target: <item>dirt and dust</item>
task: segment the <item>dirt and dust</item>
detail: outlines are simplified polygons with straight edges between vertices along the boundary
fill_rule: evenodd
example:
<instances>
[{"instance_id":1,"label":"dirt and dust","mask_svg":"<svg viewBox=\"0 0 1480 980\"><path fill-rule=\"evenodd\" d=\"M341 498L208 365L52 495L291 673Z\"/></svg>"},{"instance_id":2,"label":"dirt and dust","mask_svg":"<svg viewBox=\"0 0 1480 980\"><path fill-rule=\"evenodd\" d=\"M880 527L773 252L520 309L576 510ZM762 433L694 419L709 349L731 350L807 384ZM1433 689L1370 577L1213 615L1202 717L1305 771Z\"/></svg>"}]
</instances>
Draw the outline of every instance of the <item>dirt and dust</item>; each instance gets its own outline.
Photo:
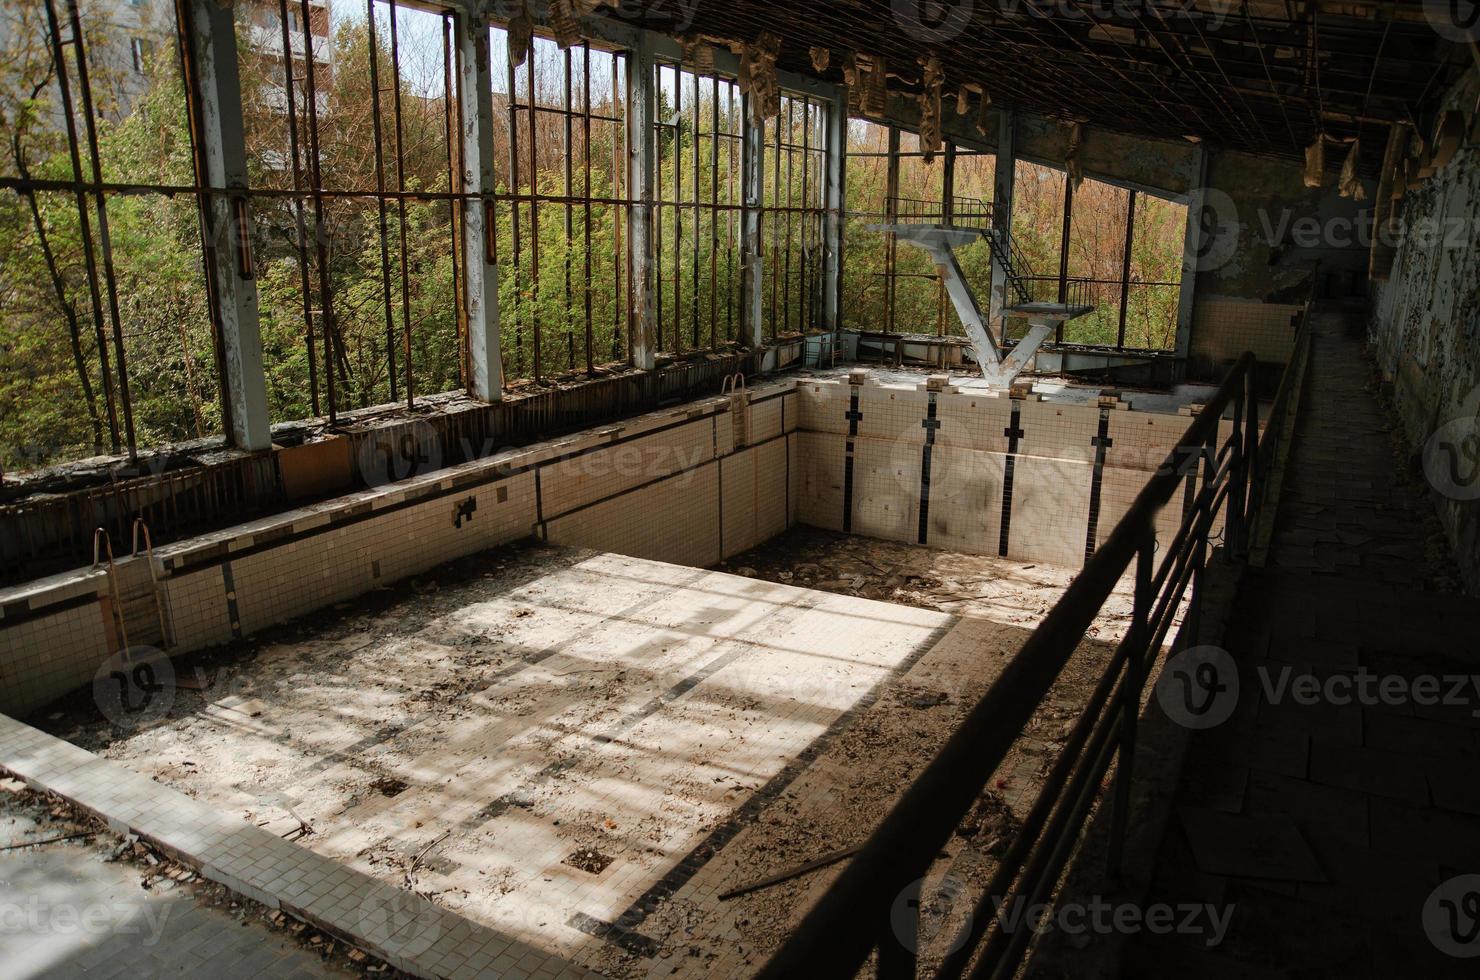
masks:
<instances>
[{"instance_id":1,"label":"dirt and dust","mask_svg":"<svg viewBox=\"0 0 1480 980\"><path fill-rule=\"evenodd\" d=\"M79 697L38 722L53 733L467 915L619 978L668 973L739 977L755 970L843 865L836 863L726 901L718 895L861 843L1009 661L1073 577L1071 570L799 529L719 566L733 575L938 612L840 607L838 625L862 615L852 634L822 635L808 624L813 592L750 598L745 583L668 565L616 596L608 579L568 580L590 554L521 545L478 555L327 612L176 663L181 683L168 716L141 731L121 731L100 720L89 698ZM1119 589L940 859L967 886L985 882L1126 625L1130 593ZM634 908L713 828L731 828L670 891L661 889L631 928L654 945L619 944L568 927L569 910ZM731 649L740 636L749 675L666 689L685 651ZM916 661L872 661L866 645L888 629L925 631L936 630ZM811 698L773 691L778 670L816 675ZM702 590L682 612L656 613L685 587ZM662 709L634 729L620 726L655 695ZM735 634L727 624L753 615L756 623Z\"/></svg>"}]
</instances>

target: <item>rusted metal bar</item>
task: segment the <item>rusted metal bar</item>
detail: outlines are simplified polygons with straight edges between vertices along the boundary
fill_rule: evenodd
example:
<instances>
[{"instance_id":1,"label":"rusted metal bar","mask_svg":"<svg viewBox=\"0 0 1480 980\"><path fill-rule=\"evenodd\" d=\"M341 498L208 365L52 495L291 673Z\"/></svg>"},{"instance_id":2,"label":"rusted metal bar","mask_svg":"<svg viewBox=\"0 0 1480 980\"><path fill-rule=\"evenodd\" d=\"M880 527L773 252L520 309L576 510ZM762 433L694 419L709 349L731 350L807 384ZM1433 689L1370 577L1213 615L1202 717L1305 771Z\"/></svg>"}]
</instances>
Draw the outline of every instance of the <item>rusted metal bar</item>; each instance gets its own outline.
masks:
<instances>
[{"instance_id":1,"label":"rusted metal bar","mask_svg":"<svg viewBox=\"0 0 1480 980\"><path fill-rule=\"evenodd\" d=\"M594 374L593 293L591 280L592 270L592 217L591 194L592 170L591 141L592 108L591 99L591 67L589 42L582 42L583 115L582 127L583 147L584 233L584 314L586 371L589 376Z\"/></svg>"},{"instance_id":2,"label":"rusted metal bar","mask_svg":"<svg viewBox=\"0 0 1480 980\"><path fill-rule=\"evenodd\" d=\"M543 380L543 358L541 320L539 307L540 293L540 244L538 218L538 169L537 165L538 125L536 88L537 82L535 71L536 49L534 39L531 34L526 59L528 70L529 90L528 97L530 136L528 151L530 190L529 210L531 271L530 276L530 307L533 375L536 381Z\"/></svg>"},{"instance_id":3,"label":"rusted metal bar","mask_svg":"<svg viewBox=\"0 0 1480 980\"><path fill-rule=\"evenodd\" d=\"M13 190L21 192L48 191L90 194L100 192L110 195L158 195L171 198L179 196L233 197L240 193L230 189L205 186L122 182L77 179L53 179L0 177L0 190ZM464 196L457 192L408 190L400 192L387 188L383 194L387 199L428 202L458 201ZM376 189L324 188L320 192L326 200L351 199L375 199L381 195ZM302 193L285 188L253 187L250 195L257 197L291 200ZM544 200L557 202L564 199L559 196L544 196ZM597 202L606 200L598 197Z\"/></svg>"},{"instance_id":4,"label":"rusted metal bar","mask_svg":"<svg viewBox=\"0 0 1480 980\"><path fill-rule=\"evenodd\" d=\"M521 255L522 251L521 228L518 193L520 174L518 127L518 102L516 96L516 73L511 56L507 61L509 146L512 270L513 283L516 368L516 375L522 375L524 371L524 341L523 320L524 304L522 300L521 277ZM533 119L531 114L531 142L533 139ZM533 192L533 178L531 178L531 191Z\"/></svg>"},{"instance_id":5,"label":"rusted metal bar","mask_svg":"<svg viewBox=\"0 0 1480 980\"><path fill-rule=\"evenodd\" d=\"M682 325L683 217L683 192L682 125L682 70L676 66L673 68L674 76L675 112L673 126L673 153L674 193L673 202L674 224L674 264L673 273L674 291L673 314L673 350L676 355L682 352Z\"/></svg>"},{"instance_id":6,"label":"rusted metal bar","mask_svg":"<svg viewBox=\"0 0 1480 980\"><path fill-rule=\"evenodd\" d=\"M400 228L399 245L399 265L402 314L402 329L406 401L409 409L415 407L414 374L412 360L412 328L409 289L408 246L408 226L405 197L398 198L398 215ZM397 190L405 192L405 163L401 76L399 56L398 14L396 0L388 0L390 18L391 50L393 77L393 114L396 152Z\"/></svg>"},{"instance_id":7,"label":"rusted metal bar","mask_svg":"<svg viewBox=\"0 0 1480 980\"><path fill-rule=\"evenodd\" d=\"M1064 178L1063 216L1060 249L1060 263L1058 285L1058 303L1063 304L1068 301L1068 280L1069 248L1071 235L1074 183L1067 171ZM1063 325L1061 321L1055 328L1055 342L1063 343Z\"/></svg>"},{"instance_id":8,"label":"rusted metal bar","mask_svg":"<svg viewBox=\"0 0 1480 980\"><path fill-rule=\"evenodd\" d=\"M733 207L726 211L727 271L727 280L731 285L726 291L726 325L727 339L732 340L736 339L734 315L735 311L735 291L733 286L735 274L734 250L737 238L736 220L738 209ZM737 204L735 180L740 141L735 138L728 138L727 204L732 206ZM726 116L727 128L733 129L737 126L736 111L736 89L734 83L726 83Z\"/></svg>"},{"instance_id":9,"label":"rusted metal bar","mask_svg":"<svg viewBox=\"0 0 1480 980\"><path fill-rule=\"evenodd\" d=\"M653 122L655 150L652 183L654 189L653 224L653 242L651 260L653 267L652 277L654 301L655 351L664 350L663 281L664 254L663 249L663 207L661 203L661 178L663 162L663 120L656 117L656 112ZM663 65L654 62L653 69L653 85L657 91L661 91ZM633 269L635 275L641 270Z\"/></svg>"},{"instance_id":10,"label":"rusted metal bar","mask_svg":"<svg viewBox=\"0 0 1480 980\"><path fill-rule=\"evenodd\" d=\"M888 148L886 165L885 224L895 224L898 219L898 200L900 169L900 130L891 124L888 131ZM886 285L885 304L885 332L896 333L897 259L898 242L895 234L886 234L884 272Z\"/></svg>"},{"instance_id":11,"label":"rusted metal bar","mask_svg":"<svg viewBox=\"0 0 1480 980\"><path fill-rule=\"evenodd\" d=\"M775 239L780 219L777 206L782 199L781 190L781 164L783 137L781 131L781 113L778 112L775 122L774 175L770 207L762 209L772 211L772 239L770 243L772 262L771 293L771 325L770 335L774 338L781 330L781 325L777 319L777 302L779 285L782 281L780 273L780 250ZM789 100L783 97L783 101L789 104Z\"/></svg>"},{"instance_id":12,"label":"rusted metal bar","mask_svg":"<svg viewBox=\"0 0 1480 980\"><path fill-rule=\"evenodd\" d=\"M711 97L711 162L710 242L710 347L717 348L719 344L717 306L720 283L717 272L718 268L719 235L718 228L720 212L718 206L719 179L720 129L719 98L721 83L719 76L712 75Z\"/></svg>"},{"instance_id":13,"label":"rusted metal bar","mask_svg":"<svg viewBox=\"0 0 1480 980\"><path fill-rule=\"evenodd\" d=\"M338 343L337 329L333 312L332 280L325 222L318 119L317 94L309 0L300 0L301 29L304 37L304 54L309 120L308 158L310 162L311 191L314 208L316 253L320 291L320 307L323 326L326 390L328 401L328 417L331 425L337 424L337 406L335 372Z\"/></svg>"},{"instance_id":14,"label":"rusted metal bar","mask_svg":"<svg viewBox=\"0 0 1480 980\"><path fill-rule=\"evenodd\" d=\"M471 376L466 297L463 292L461 270L463 246L460 202L465 197L460 181L457 161L461 159L460 137L462 132L460 102L456 95L455 78L461 78L461 72L454 63L452 36L455 26L452 12L446 10L441 14L444 67L444 139L447 149L447 179L449 192L458 195L459 200L448 200L448 218L451 237L450 254L456 330L458 343L459 383L463 388L469 386Z\"/></svg>"},{"instance_id":15,"label":"rusted metal bar","mask_svg":"<svg viewBox=\"0 0 1480 980\"><path fill-rule=\"evenodd\" d=\"M564 187L567 200L563 207L565 245L564 249L565 329L567 344L567 369L573 371L575 363L572 317L573 261L572 251L574 238L573 209L569 199L573 193L574 173L573 145L574 133L573 102L572 51L568 48L563 51L564 82L563 95L563 165Z\"/></svg>"},{"instance_id":16,"label":"rusted metal bar","mask_svg":"<svg viewBox=\"0 0 1480 980\"><path fill-rule=\"evenodd\" d=\"M804 97L802 104L802 154L801 199L804 210L801 215L801 264L799 290L799 328L805 332L810 323L810 303L811 293L808 260L812 218L809 180L812 163L811 151L812 105L811 97Z\"/></svg>"},{"instance_id":17,"label":"rusted metal bar","mask_svg":"<svg viewBox=\"0 0 1480 980\"><path fill-rule=\"evenodd\" d=\"M629 322L633 305L631 266L632 259L624 241L624 234L630 209L626 205L612 215L615 232L616 247L613 257L614 287L613 302L613 333L612 360L631 360L630 329L626 332L629 342L624 359L621 340L623 332L621 328L625 319ZM631 196L627 183L621 143L613 134L612 144L612 163L613 197ZM611 58L611 97L613 105L627 106L622 96L620 79L625 77L625 60L613 54ZM622 120L625 131L626 118Z\"/></svg>"},{"instance_id":18,"label":"rusted metal bar","mask_svg":"<svg viewBox=\"0 0 1480 980\"><path fill-rule=\"evenodd\" d=\"M98 227L98 242L100 246L119 386L118 390L124 421L125 437L130 459L137 460L137 448L130 393L126 354L120 316L105 195L97 192L95 199ZM91 168L96 180L102 181L102 169L83 30L76 0L68 0L67 6L78 78L78 89L88 145Z\"/></svg>"},{"instance_id":19,"label":"rusted metal bar","mask_svg":"<svg viewBox=\"0 0 1480 980\"><path fill-rule=\"evenodd\" d=\"M859 845L833 851L795 867L734 888L722 893L718 897L720 901L724 901L770 887L785 882L846 859L857 853L863 847Z\"/></svg>"},{"instance_id":20,"label":"rusted metal bar","mask_svg":"<svg viewBox=\"0 0 1480 980\"><path fill-rule=\"evenodd\" d=\"M1137 192L1133 189L1129 193L1121 275L1121 289L1117 343L1118 348L1124 348L1126 331L1130 277L1133 252L1135 212L1137 200Z\"/></svg>"},{"instance_id":21,"label":"rusted metal bar","mask_svg":"<svg viewBox=\"0 0 1480 980\"><path fill-rule=\"evenodd\" d=\"M75 195L88 286L93 316L102 383L108 412L112 450L117 454L121 447L113 379L108 359L101 294L98 287L98 275L86 195L79 189ZM54 0L46 0L46 11L54 65L56 69L71 168L76 181L81 182L82 170L71 93L63 49L64 43L75 43L76 38L63 42Z\"/></svg>"},{"instance_id":22,"label":"rusted metal bar","mask_svg":"<svg viewBox=\"0 0 1480 980\"><path fill-rule=\"evenodd\" d=\"M195 183L194 196L197 204L207 301L218 379L222 379L219 401L224 431L232 431L234 418L231 400L224 389L227 374L223 334L222 301L216 271L214 217L209 196L205 192L208 170L203 134L204 124L199 69L194 45L195 25L190 0L176 0L177 52L186 103L187 123L190 130L192 174Z\"/></svg>"},{"instance_id":23,"label":"rusted metal bar","mask_svg":"<svg viewBox=\"0 0 1480 980\"><path fill-rule=\"evenodd\" d=\"M691 289L691 336L693 349L702 346L699 331L700 273L700 237L702 217L699 204L701 196L700 149L700 80L697 72L690 72L692 78L693 142L692 162L693 166L693 188L694 206L692 243L693 247Z\"/></svg>"},{"instance_id":24,"label":"rusted metal bar","mask_svg":"<svg viewBox=\"0 0 1480 980\"><path fill-rule=\"evenodd\" d=\"M315 416L320 415L320 402L307 249L307 237L302 196L302 172L297 129L298 125L291 45L287 0L279 0L279 17L283 55L284 84L294 197L292 202L296 234L295 251L299 272L305 330L312 411Z\"/></svg>"},{"instance_id":25,"label":"rusted metal bar","mask_svg":"<svg viewBox=\"0 0 1480 980\"><path fill-rule=\"evenodd\" d=\"M374 165L377 199L379 239L382 276L382 292L390 398L393 402L399 400L395 349L396 345L391 287L388 230L388 200L385 194L384 141L382 124L381 87L379 79L378 62L379 43L375 10L375 0L366 0L369 53L372 135L374 146Z\"/></svg>"}]
</instances>

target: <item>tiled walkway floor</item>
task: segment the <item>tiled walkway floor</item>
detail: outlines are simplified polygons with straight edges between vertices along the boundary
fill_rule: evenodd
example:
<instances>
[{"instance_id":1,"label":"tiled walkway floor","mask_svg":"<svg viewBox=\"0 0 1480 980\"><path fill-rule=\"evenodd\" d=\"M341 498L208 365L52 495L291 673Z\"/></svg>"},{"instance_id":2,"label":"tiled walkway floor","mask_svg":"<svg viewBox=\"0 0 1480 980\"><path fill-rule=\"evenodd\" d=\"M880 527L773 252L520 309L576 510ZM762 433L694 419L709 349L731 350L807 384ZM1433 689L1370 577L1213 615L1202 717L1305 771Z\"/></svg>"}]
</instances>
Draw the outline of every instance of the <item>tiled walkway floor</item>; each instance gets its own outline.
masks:
<instances>
[{"instance_id":1,"label":"tiled walkway floor","mask_svg":"<svg viewBox=\"0 0 1480 980\"><path fill-rule=\"evenodd\" d=\"M0 853L0 961L6 978L138 977L299 978L356 976L327 963L283 934L225 909L200 905L187 887L142 889L140 868L125 862L104 862L109 842L106 837L18 847L14 846L59 836L56 823L34 808L14 804L14 795L0 789L0 847L11 848Z\"/></svg>"},{"instance_id":2,"label":"tiled walkway floor","mask_svg":"<svg viewBox=\"0 0 1480 980\"><path fill-rule=\"evenodd\" d=\"M1431 508L1422 488L1397 472L1389 418L1370 390L1371 372L1357 332L1333 315L1315 318L1313 361L1268 566L1245 576L1225 645L1239 664L1239 703L1229 722L1193 736L1173 818L1159 856L1151 902L1210 902L1235 906L1229 939L1212 951L1190 938L1139 938L1126 965L1125 976L1476 976L1477 961L1441 954L1424 929L1424 905L1441 882L1480 870L1480 718L1480 695L1470 686L1463 705L1425 705L1400 696L1387 703L1344 703L1324 695L1308 705L1275 691L1281 677L1310 674L1322 682L1366 673L1403 678L1480 674L1480 602L1429 590L1449 573L1433 556ZM1187 828L1215 824L1222 830L1193 847ZM1287 842L1261 854L1254 842L1274 831Z\"/></svg>"}]
</instances>

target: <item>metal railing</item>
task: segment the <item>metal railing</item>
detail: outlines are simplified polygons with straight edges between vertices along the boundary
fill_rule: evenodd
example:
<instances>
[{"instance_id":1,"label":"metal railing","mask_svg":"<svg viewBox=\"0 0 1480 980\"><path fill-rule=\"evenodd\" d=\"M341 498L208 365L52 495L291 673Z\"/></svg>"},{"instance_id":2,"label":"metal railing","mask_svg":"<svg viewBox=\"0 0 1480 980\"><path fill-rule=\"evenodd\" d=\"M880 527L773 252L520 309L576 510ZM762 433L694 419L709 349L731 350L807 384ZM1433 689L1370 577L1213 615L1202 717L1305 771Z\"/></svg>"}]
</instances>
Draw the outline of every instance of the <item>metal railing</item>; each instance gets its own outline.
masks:
<instances>
[{"instance_id":1,"label":"metal railing","mask_svg":"<svg viewBox=\"0 0 1480 980\"><path fill-rule=\"evenodd\" d=\"M978 198L955 196L948 203L940 200L891 197L886 203L885 216L893 216L892 220L906 222L938 223L970 227L987 227L991 224L993 212L991 203Z\"/></svg>"},{"instance_id":2,"label":"metal railing","mask_svg":"<svg viewBox=\"0 0 1480 980\"><path fill-rule=\"evenodd\" d=\"M1309 326L1310 308L1308 303L1303 314L1274 398L1271 403L1253 464L1253 496L1249 532L1250 565L1262 566L1273 527L1274 509L1271 494L1278 495L1278 481L1273 474L1293 432L1292 402L1298 402L1297 393L1303 386L1309 360L1311 343Z\"/></svg>"},{"instance_id":3,"label":"metal railing","mask_svg":"<svg viewBox=\"0 0 1480 980\"><path fill-rule=\"evenodd\" d=\"M1077 277L1039 276L1024 274L1013 278L1010 283L1021 302L1060 303L1075 305L1102 306L1110 294L1110 286L1118 286L1119 282Z\"/></svg>"},{"instance_id":4,"label":"metal railing","mask_svg":"<svg viewBox=\"0 0 1480 980\"><path fill-rule=\"evenodd\" d=\"M885 217L898 222L913 222L948 225L982 230L996 261L1002 266L1011 289L1019 302L1026 303L1035 300L1028 291L1027 284L1039 278L1032 275L1026 254L1020 249L1010 234L993 228L993 205L982 199L957 196L948 201L892 197L886 202Z\"/></svg>"},{"instance_id":5,"label":"metal railing","mask_svg":"<svg viewBox=\"0 0 1480 980\"><path fill-rule=\"evenodd\" d=\"M852 978L876 949L878 977L915 977L918 969L920 891L922 880L1059 676L1122 575L1134 565L1134 600L1130 626L1077 719L1020 829L935 973L936 978L1013 976L1033 937L1031 928L1004 929L1014 910L1049 901L1112 761L1117 763L1109 835L1108 872L1117 875L1127 819L1142 691L1190 586L1190 606L1181 636L1196 637L1198 605L1216 517L1224 513L1224 549L1230 557L1244 554L1254 475L1267 472L1259 433L1255 357L1245 352L1109 536L947 742L880 823L871 837L761 971L763 978ZM1197 488L1180 530L1157 552L1156 515L1183 487ZM1219 434L1225 413L1232 422L1225 438Z\"/></svg>"}]
</instances>

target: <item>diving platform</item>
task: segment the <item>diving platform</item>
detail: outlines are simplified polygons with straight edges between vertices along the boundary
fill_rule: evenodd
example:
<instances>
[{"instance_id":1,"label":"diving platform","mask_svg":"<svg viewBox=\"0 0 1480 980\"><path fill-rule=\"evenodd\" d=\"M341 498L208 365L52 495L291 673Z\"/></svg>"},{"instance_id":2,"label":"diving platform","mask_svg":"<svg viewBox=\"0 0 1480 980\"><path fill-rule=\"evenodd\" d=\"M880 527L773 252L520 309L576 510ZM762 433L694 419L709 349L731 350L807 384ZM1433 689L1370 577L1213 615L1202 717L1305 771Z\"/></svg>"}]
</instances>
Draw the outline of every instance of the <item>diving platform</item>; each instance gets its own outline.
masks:
<instances>
[{"instance_id":1,"label":"diving platform","mask_svg":"<svg viewBox=\"0 0 1480 980\"><path fill-rule=\"evenodd\" d=\"M1013 261L1011 243L992 228L911 222L868 225L866 230L895 235L897 240L928 251L956 310L989 387L1008 389L1049 335L1062 324L1094 311L1094 305L1037 301L1033 299ZM1003 304L985 316L953 250L986 239L991 250L994 281L1001 280L1016 303L1008 303L1009 296L993 297ZM1005 315L1023 316L1030 323L1028 333L1007 351L995 341L986 323Z\"/></svg>"}]
</instances>

